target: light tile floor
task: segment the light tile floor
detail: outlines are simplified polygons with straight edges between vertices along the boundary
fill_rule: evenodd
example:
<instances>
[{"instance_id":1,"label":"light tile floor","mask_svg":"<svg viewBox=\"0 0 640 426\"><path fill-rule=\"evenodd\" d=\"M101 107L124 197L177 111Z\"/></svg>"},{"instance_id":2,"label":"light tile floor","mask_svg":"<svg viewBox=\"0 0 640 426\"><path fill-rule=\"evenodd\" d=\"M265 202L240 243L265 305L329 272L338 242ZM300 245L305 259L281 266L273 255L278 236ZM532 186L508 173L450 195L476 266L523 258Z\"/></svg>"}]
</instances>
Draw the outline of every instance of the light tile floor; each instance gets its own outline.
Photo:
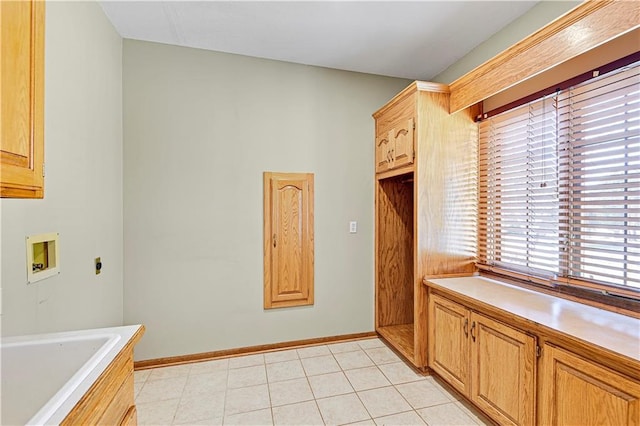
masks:
<instances>
[{"instance_id":1,"label":"light tile floor","mask_svg":"<svg viewBox=\"0 0 640 426\"><path fill-rule=\"evenodd\" d=\"M374 338L364 340L273 352L135 372L135 392L139 425L335 425L352 424L375 425L486 425L477 414L459 401L433 378L417 374L380 340Z\"/></svg>"}]
</instances>

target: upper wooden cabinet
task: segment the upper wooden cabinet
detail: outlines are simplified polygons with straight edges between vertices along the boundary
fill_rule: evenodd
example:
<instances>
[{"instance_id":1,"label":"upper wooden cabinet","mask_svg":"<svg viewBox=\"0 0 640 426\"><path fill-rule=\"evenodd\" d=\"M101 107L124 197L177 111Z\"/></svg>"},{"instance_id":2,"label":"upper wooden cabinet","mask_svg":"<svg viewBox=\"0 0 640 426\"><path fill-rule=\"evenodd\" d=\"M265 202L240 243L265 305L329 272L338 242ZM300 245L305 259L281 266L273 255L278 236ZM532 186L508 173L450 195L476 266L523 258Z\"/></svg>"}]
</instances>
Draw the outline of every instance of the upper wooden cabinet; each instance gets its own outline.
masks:
<instances>
[{"instance_id":1,"label":"upper wooden cabinet","mask_svg":"<svg viewBox=\"0 0 640 426\"><path fill-rule=\"evenodd\" d=\"M375 249L375 323L376 331L390 344L418 368L427 368L427 297L421 280L426 275L474 272L477 159L477 126L473 120L475 115L471 108L449 115L449 94L447 85L415 81L373 114L376 134L375 185L376 204Z\"/></svg>"},{"instance_id":2,"label":"upper wooden cabinet","mask_svg":"<svg viewBox=\"0 0 640 426\"><path fill-rule=\"evenodd\" d=\"M376 173L379 173L395 169L404 168L412 164L415 158L414 143L414 130L415 128L413 116L405 121L401 121L397 123L397 127L392 128L387 134L383 134L376 137L376 146L375 150L376 156Z\"/></svg>"},{"instance_id":3,"label":"upper wooden cabinet","mask_svg":"<svg viewBox=\"0 0 640 426\"><path fill-rule=\"evenodd\" d=\"M44 194L44 171L43 167L44 147L43 129L44 89L44 15L45 1L0 1L0 83L1 105L0 136L0 196L12 198L42 198Z\"/></svg>"},{"instance_id":4,"label":"upper wooden cabinet","mask_svg":"<svg viewBox=\"0 0 640 426\"><path fill-rule=\"evenodd\" d=\"M313 173L282 173L264 172L264 309L292 306L312 305L314 301L314 243L313 198L314 194Z\"/></svg>"}]
</instances>

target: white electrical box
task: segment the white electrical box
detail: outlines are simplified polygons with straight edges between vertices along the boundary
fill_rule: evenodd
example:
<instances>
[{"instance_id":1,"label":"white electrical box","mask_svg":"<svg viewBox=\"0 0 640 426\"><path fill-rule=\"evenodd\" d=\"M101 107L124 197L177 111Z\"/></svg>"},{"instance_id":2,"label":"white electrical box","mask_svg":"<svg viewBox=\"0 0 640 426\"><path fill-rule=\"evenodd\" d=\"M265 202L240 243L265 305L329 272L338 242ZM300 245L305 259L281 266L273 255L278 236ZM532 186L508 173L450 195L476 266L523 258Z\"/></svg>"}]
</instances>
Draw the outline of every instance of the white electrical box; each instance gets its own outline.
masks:
<instances>
[{"instance_id":1,"label":"white electrical box","mask_svg":"<svg viewBox=\"0 0 640 426\"><path fill-rule=\"evenodd\" d=\"M59 274L60 268L59 254L58 233L49 233L26 237L27 271L27 283L33 283L52 276Z\"/></svg>"}]
</instances>

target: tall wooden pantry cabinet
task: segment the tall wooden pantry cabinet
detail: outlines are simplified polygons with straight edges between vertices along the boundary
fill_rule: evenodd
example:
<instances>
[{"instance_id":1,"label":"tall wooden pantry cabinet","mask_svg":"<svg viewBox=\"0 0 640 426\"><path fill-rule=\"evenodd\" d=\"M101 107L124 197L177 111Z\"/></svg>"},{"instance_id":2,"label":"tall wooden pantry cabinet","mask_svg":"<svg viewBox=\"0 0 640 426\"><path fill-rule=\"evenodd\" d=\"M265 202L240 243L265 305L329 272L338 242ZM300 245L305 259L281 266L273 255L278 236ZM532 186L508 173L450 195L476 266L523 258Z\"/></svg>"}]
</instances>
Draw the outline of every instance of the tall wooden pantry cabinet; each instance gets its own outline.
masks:
<instances>
[{"instance_id":1,"label":"tall wooden pantry cabinet","mask_svg":"<svg viewBox=\"0 0 640 426\"><path fill-rule=\"evenodd\" d=\"M474 272L477 202L477 127L474 122L475 110L468 108L453 115L449 114L449 90L447 85L415 81L375 113L375 212L376 217L375 254L375 326L378 333L415 366L422 369L427 366L427 293L422 281L425 276Z\"/></svg>"}]
</instances>

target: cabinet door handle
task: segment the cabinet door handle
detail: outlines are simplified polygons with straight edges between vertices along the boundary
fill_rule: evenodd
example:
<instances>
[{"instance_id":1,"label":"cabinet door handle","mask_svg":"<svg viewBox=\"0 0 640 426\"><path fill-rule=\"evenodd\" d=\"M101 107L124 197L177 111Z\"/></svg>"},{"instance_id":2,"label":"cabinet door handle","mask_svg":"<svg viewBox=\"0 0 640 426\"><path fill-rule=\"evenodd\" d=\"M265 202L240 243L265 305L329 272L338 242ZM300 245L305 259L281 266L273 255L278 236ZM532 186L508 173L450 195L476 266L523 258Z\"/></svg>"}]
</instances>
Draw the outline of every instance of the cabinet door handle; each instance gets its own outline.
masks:
<instances>
[{"instance_id":1,"label":"cabinet door handle","mask_svg":"<svg viewBox=\"0 0 640 426\"><path fill-rule=\"evenodd\" d=\"M277 244L276 240L277 242L276 238L276 234L273 234L273 246L275 249Z\"/></svg>"},{"instance_id":2,"label":"cabinet door handle","mask_svg":"<svg viewBox=\"0 0 640 426\"><path fill-rule=\"evenodd\" d=\"M468 322L469 322L468 318L466 319L465 320L463 329L464 331L465 337L468 337Z\"/></svg>"},{"instance_id":3,"label":"cabinet door handle","mask_svg":"<svg viewBox=\"0 0 640 426\"><path fill-rule=\"evenodd\" d=\"M471 329L471 336L474 343L476 340L475 331L476 323L475 320L472 324Z\"/></svg>"}]
</instances>

